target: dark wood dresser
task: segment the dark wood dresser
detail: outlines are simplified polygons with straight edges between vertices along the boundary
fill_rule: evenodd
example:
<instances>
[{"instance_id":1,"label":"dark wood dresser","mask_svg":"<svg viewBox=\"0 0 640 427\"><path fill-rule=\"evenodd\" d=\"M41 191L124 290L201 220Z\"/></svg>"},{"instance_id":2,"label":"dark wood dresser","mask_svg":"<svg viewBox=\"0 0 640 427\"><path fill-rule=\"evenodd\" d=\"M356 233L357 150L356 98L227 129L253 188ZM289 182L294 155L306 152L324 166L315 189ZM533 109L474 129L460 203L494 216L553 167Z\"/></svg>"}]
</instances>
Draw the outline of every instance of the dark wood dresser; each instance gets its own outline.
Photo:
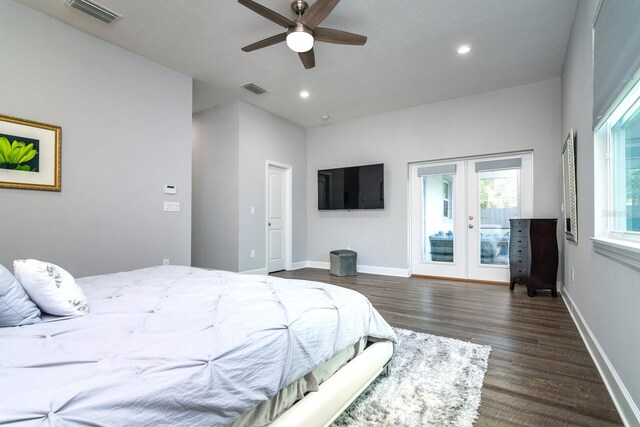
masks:
<instances>
[{"instance_id":1,"label":"dark wood dresser","mask_svg":"<svg viewBox=\"0 0 640 427\"><path fill-rule=\"evenodd\" d=\"M510 239L509 252L510 274L510 290L513 290L516 283L525 284L527 288L527 294L531 297L535 295L537 289L550 289L553 296L557 297L557 289L556 285L558 266L558 247L556 230L557 226L557 219L510 219Z\"/></svg>"}]
</instances>

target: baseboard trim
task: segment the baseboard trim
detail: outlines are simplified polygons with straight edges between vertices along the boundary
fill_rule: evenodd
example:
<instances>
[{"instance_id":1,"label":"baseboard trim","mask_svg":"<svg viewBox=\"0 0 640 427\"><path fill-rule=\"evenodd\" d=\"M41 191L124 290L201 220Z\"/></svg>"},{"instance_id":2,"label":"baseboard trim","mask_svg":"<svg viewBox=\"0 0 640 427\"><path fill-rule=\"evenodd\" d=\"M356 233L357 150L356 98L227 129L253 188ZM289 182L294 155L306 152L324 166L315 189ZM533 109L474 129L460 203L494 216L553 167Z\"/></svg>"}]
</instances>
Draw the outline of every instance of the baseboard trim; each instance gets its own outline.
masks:
<instances>
[{"instance_id":1,"label":"baseboard trim","mask_svg":"<svg viewBox=\"0 0 640 427\"><path fill-rule=\"evenodd\" d=\"M300 262L296 262L292 264L291 270L296 270L304 268L308 267L307 266L307 261L302 261Z\"/></svg>"},{"instance_id":2,"label":"baseboard trim","mask_svg":"<svg viewBox=\"0 0 640 427\"><path fill-rule=\"evenodd\" d=\"M422 278L427 279L442 280L447 281L464 282L468 283L491 284L499 285L504 286L509 286L511 282L504 282L483 280L473 279L469 279L455 278L443 276L434 276L428 275L412 274L412 277Z\"/></svg>"},{"instance_id":3,"label":"baseboard trim","mask_svg":"<svg viewBox=\"0 0 640 427\"><path fill-rule=\"evenodd\" d=\"M575 303L567 289L563 289L562 298L598 370L620 416L625 426L629 426L640 425L640 411L608 358Z\"/></svg>"},{"instance_id":4,"label":"baseboard trim","mask_svg":"<svg viewBox=\"0 0 640 427\"><path fill-rule=\"evenodd\" d=\"M330 269L330 263L328 262L310 261L306 261L306 267L311 268L323 269L328 270Z\"/></svg>"},{"instance_id":5,"label":"baseboard trim","mask_svg":"<svg viewBox=\"0 0 640 427\"><path fill-rule=\"evenodd\" d=\"M409 269L385 267L358 265L357 268L358 272L372 274L397 277L403 277L407 278L410 277L410 273Z\"/></svg>"},{"instance_id":6,"label":"baseboard trim","mask_svg":"<svg viewBox=\"0 0 640 427\"><path fill-rule=\"evenodd\" d=\"M254 275L268 275L267 269L264 266L263 268L252 270L243 271L239 272L239 274Z\"/></svg>"},{"instance_id":7,"label":"baseboard trim","mask_svg":"<svg viewBox=\"0 0 640 427\"><path fill-rule=\"evenodd\" d=\"M409 269L396 268L388 267L384 267L361 265L357 265L357 272L359 273L374 274L387 276L400 277L410 277L410 273ZM330 262L310 261L306 261L306 267L313 268L323 269L328 270L330 269Z\"/></svg>"}]
</instances>

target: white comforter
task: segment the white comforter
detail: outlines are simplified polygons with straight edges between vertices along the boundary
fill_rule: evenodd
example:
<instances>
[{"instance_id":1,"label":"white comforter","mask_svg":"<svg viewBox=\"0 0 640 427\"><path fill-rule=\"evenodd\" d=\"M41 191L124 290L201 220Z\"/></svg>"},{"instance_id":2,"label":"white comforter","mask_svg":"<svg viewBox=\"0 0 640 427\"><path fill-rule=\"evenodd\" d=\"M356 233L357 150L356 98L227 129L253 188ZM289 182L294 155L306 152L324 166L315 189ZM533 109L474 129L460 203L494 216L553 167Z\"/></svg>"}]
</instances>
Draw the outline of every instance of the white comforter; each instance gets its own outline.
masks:
<instances>
[{"instance_id":1,"label":"white comforter","mask_svg":"<svg viewBox=\"0 0 640 427\"><path fill-rule=\"evenodd\" d=\"M49 317L41 324L0 329L0 424L15 423L22 425L101 425L105 426L148 425L214 426L225 425L353 343L363 336L396 339L393 331L364 296L351 290L321 283L281 279L267 276L249 276L177 266L163 266L128 272L78 279L88 299L90 312L87 316L69 319Z\"/></svg>"}]
</instances>

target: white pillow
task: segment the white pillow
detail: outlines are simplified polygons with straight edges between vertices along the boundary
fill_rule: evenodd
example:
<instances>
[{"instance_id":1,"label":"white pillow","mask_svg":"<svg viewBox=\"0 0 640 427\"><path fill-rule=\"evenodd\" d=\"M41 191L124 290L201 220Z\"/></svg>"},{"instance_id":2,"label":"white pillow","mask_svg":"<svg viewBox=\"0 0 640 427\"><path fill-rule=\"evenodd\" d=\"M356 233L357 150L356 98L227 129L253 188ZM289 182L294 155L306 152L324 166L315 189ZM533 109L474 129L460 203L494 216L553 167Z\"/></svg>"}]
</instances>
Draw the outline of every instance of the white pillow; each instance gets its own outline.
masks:
<instances>
[{"instance_id":1,"label":"white pillow","mask_svg":"<svg viewBox=\"0 0 640 427\"><path fill-rule=\"evenodd\" d=\"M62 268L54 264L31 259L14 261L14 275L21 284L33 302L44 312L54 315L62 316L83 315L88 313L88 307L86 298L82 290L76 283L72 275Z\"/></svg>"}]
</instances>

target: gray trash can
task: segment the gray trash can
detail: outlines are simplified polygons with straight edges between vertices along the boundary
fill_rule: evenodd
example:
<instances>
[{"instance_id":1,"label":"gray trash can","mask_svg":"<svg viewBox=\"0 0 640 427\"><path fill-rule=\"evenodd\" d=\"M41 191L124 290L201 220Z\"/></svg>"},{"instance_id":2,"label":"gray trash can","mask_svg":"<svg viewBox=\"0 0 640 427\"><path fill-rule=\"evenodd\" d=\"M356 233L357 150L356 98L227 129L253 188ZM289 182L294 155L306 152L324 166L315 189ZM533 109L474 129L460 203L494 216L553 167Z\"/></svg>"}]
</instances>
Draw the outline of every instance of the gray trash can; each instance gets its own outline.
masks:
<instances>
[{"instance_id":1,"label":"gray trash can","mask_svg":"<svg viewBox=\"0 0 640 427\"><path fill-rule=\"evenodd\" d=\"M337 276L353 276L357 275L357 252L350 250L335 250L330 252L330 274Z\"/></svg>"}]
</instances>

